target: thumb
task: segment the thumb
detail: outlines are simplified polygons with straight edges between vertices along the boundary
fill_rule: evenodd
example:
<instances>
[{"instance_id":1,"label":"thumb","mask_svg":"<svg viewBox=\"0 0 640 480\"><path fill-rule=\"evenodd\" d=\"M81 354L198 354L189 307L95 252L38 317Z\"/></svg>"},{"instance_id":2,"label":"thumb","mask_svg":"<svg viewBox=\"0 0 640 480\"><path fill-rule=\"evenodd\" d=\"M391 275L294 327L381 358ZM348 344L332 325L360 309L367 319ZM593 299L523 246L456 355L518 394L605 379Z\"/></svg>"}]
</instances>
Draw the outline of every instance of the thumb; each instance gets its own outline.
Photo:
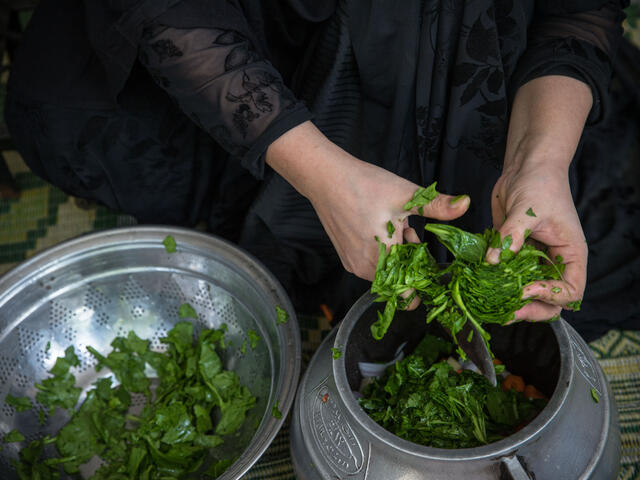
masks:
<instances>
[{"instance_id":1,"label":"thumb","mask_svg":"<svg viewBox=\"0 0 640 480\"><path fill-rule=\"evenodd\" d=\"M428 218L440 220L452 220L457 218L464 214L468 209L470 205L470 197L467 195L454 196L440 193L429 203L420 207L414 207L410 209L410 214L420 215Z\"/></svg>"},{"instance_id":2,"label":"thumb","mask_svg":"<svg viewBox=\"0 0 640 480\"><path fill-rule=\"evenodd\" d=\"M515 254L521 249L526 239L534 229L538 222L537 218L523 214L514 214L506 218L504 222L498 230L501 242L499 247L487 249L486 258L487 263L496 264L500 262L500 257L503 250L507 249Z\"/></svg>"}]
</instances>

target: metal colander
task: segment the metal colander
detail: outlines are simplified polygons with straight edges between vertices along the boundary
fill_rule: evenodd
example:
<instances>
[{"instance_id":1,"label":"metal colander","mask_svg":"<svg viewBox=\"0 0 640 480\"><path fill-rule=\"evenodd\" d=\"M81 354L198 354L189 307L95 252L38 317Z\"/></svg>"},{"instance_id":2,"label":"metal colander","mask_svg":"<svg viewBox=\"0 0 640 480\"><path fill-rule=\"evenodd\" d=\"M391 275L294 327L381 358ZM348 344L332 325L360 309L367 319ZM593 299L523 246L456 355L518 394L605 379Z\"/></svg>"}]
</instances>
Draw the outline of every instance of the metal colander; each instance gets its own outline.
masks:
<instances>
[{"instance_id":1,"label":"metal colander","mask_svg":"<svg viewBox=\"0 0 640 480\"><path fill-rule=\"evenodd\" d=\"M55 435L70 417L60 408L50 419L46 408L35 401L36 391L34 384L49 376L48 372L67 347L73 344L81 364L71 370L84 394L98 378L110 375L109 371L94 372L95 360L85 347L92 346L104 354L111 351L110 341L133 330L139 337L150 340L152 350L161 351L167 347L159 341L179 320L178 307L187 301L199 314L194 323L195 332L227 323L228 330L225 338L230 345L223 357L225 368L234 370L257 399L240 432L213 453L219 457L240 455L238 459L220 478L225 479L239 478L262 454L283 424L270 413L276 400L284 418L292 403L300 369L300 339L294 311L283 289L266 269L239 249L220 239L190 230L160 227L131 227L97 233L66 242L44 252L17 267L0 279L0 437L14 428L24 433L27 442L44 435ZM0 467L4 478L18 478L9 461L17 457L23 444L6 444L0 452ZM34 403L34 410L18 413L3 401L8 393L17 396L28 396ZM239 350L251 328L262 337L254 350L247 344L244 356ZM285 309L291 317L286 324L276 325L276 304ZM161 241L171 234L178 244L177 252L168 254ZM142 394L133 398L132 408L140 409L146 400ZM82 471L86 478L98 464L94 462ZM39 410L44 411L46 423L40 426Z\"/></svg>"}]
</instances>

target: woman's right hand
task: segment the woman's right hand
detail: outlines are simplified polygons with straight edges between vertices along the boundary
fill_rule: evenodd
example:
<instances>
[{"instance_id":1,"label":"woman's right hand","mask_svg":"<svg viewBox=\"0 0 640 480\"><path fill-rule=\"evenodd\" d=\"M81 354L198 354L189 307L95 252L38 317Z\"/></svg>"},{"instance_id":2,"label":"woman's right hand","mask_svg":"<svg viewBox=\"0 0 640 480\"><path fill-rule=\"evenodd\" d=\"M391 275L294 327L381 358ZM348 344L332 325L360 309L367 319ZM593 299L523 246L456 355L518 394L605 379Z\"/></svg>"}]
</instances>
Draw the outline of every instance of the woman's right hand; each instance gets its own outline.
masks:
<instances>
[{"instance_id":1,"label":"woman's right hand","mask_svg":"<svg viewBox=\"0 0 640 480\"><path fill-rule=\"evenodd\" d=\"M417 234L408 224L408 215L419 214L416 207L406 212L403 207L419 186L384 169L355 158L331 142L310 122L305 122L287 132L271 144L267 151L266 162L288 181L299 192L310 200L335 248L345 269L361 278L372 281L374 277L378 256L376 237L388 245L398 243L419 241ZM465 213L470 203L469 196L455 197L439 193L436 198L422 209L425 217L440 220L452 220ZM389 239L387 225L390 220L395 230Z\"/></svg>"}]
</instances>

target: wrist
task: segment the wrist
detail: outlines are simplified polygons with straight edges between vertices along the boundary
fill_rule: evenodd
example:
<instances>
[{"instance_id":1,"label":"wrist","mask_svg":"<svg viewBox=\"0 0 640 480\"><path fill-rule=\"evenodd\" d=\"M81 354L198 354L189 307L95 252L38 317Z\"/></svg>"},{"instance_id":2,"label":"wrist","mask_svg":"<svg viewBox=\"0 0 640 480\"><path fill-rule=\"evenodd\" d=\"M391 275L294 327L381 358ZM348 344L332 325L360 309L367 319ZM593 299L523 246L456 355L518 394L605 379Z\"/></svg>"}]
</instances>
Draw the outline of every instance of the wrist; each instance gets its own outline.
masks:
<instances>
[{"instance_id":1,"label":"wrist","mask_svg":"<svg viewBox=\"0 0 640 480\"><path fill-rule=\"evenodd\" d=\"M300 194L313 201L314 192L321 188L319 185L328 174L330 156L327 151L332 147L338 148L329 141L311 122L307 121L289 130L273 142L267 149L265 157L265 162L293 186Z\"/></svg>"},{"instance_id":2,"label":"wrist","mask_svg":"<svg viewBox=\"0 0 640 480\"><path fill-rule=\"evenodd\" d=\"M575 153L575 148L569 148L565 142L550 135L527 135L512 149L508 149L504 159L503 172L514 171L519 171L525 169L541 169L544 171L554 171L568 174L569 167Z\"/></svg>"}]
</instances>

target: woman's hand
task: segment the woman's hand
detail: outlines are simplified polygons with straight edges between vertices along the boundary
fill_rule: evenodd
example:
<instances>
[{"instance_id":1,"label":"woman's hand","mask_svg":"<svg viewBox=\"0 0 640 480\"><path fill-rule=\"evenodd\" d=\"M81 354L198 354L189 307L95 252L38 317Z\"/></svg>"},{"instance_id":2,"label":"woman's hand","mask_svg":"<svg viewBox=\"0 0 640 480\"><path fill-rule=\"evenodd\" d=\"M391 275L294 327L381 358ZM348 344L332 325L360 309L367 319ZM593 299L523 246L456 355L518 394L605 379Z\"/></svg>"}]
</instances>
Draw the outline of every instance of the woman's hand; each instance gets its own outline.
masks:
<instances>
[{"instance_id":1,"label":"woman's hand","mask_svg":"<svg viewBox=\"0 0 640 480\"><path fill-rule=\"evenodd\" d=\"M346 270L366 280L373 280L378 257L378 247L375 237L388 244L419 241L417 234L408 224L408 215L419 213L416 208L406 212L403 207L419 186L386 170L355 158L328 140L309 121L287 132L268 148L266 162L279 173L312 203ZM424 217L441 220L450 220L459 217L467 210L470 201L468 196L458 197L441 194L423 208ZM387 227L390 220L393 228Z\"/></svg>"},{"instance_id":2,"label":"woman's hand","mask_svg":"<svg viewBox=\"0 0 640 480\"><path fill-rule=\"evenodd\" d=\"M547 246L552 260L559 254L566 265L562 281L550 281L536 282L524 288L523 297L537 299L516 312L516 320L548 320L558 315L562 307L571 308L571 303L581 300L586 285L587 245L571 195L568 177L569 165L575 153L592 101L590 88L578 80L561 76L547 76L534 79L521 87L515 97L510 120L503 171L493 190L491 202L494 226L500 231L502 238L511 234L513 242L510 248L516 253L521 247L527 232L535 240ZM496 264L500 258L498 249L488 249L486 260Z\"/></svg>"},{"instance_id":3,"label":"woman's hand","mask_svg":"<svg viewBox=\"0 0 640 480\"><path fill-rule=\"evenodd\" d=\"M587 246L577 213L572 199L566 170L558 167L552 162L537 162L533 159L529 159L520 165L506 169L498 180L492 192L492 214L495 228L500 231L502 238L508 235L512 236L513 242L510 248L517 252L523 245L526 233L530 233L530 238L547 246L549 258L555 259L557 255L561 256L566 266L562 281L548 281L536 282L524 288L524 298L537 298L516 313L516 320L547 320L558 315L562 307L582 298L586 282ZM499 249L490 249L487 254L487 260L494 264L499 262Z\"/></svg>"}]
</instances>

